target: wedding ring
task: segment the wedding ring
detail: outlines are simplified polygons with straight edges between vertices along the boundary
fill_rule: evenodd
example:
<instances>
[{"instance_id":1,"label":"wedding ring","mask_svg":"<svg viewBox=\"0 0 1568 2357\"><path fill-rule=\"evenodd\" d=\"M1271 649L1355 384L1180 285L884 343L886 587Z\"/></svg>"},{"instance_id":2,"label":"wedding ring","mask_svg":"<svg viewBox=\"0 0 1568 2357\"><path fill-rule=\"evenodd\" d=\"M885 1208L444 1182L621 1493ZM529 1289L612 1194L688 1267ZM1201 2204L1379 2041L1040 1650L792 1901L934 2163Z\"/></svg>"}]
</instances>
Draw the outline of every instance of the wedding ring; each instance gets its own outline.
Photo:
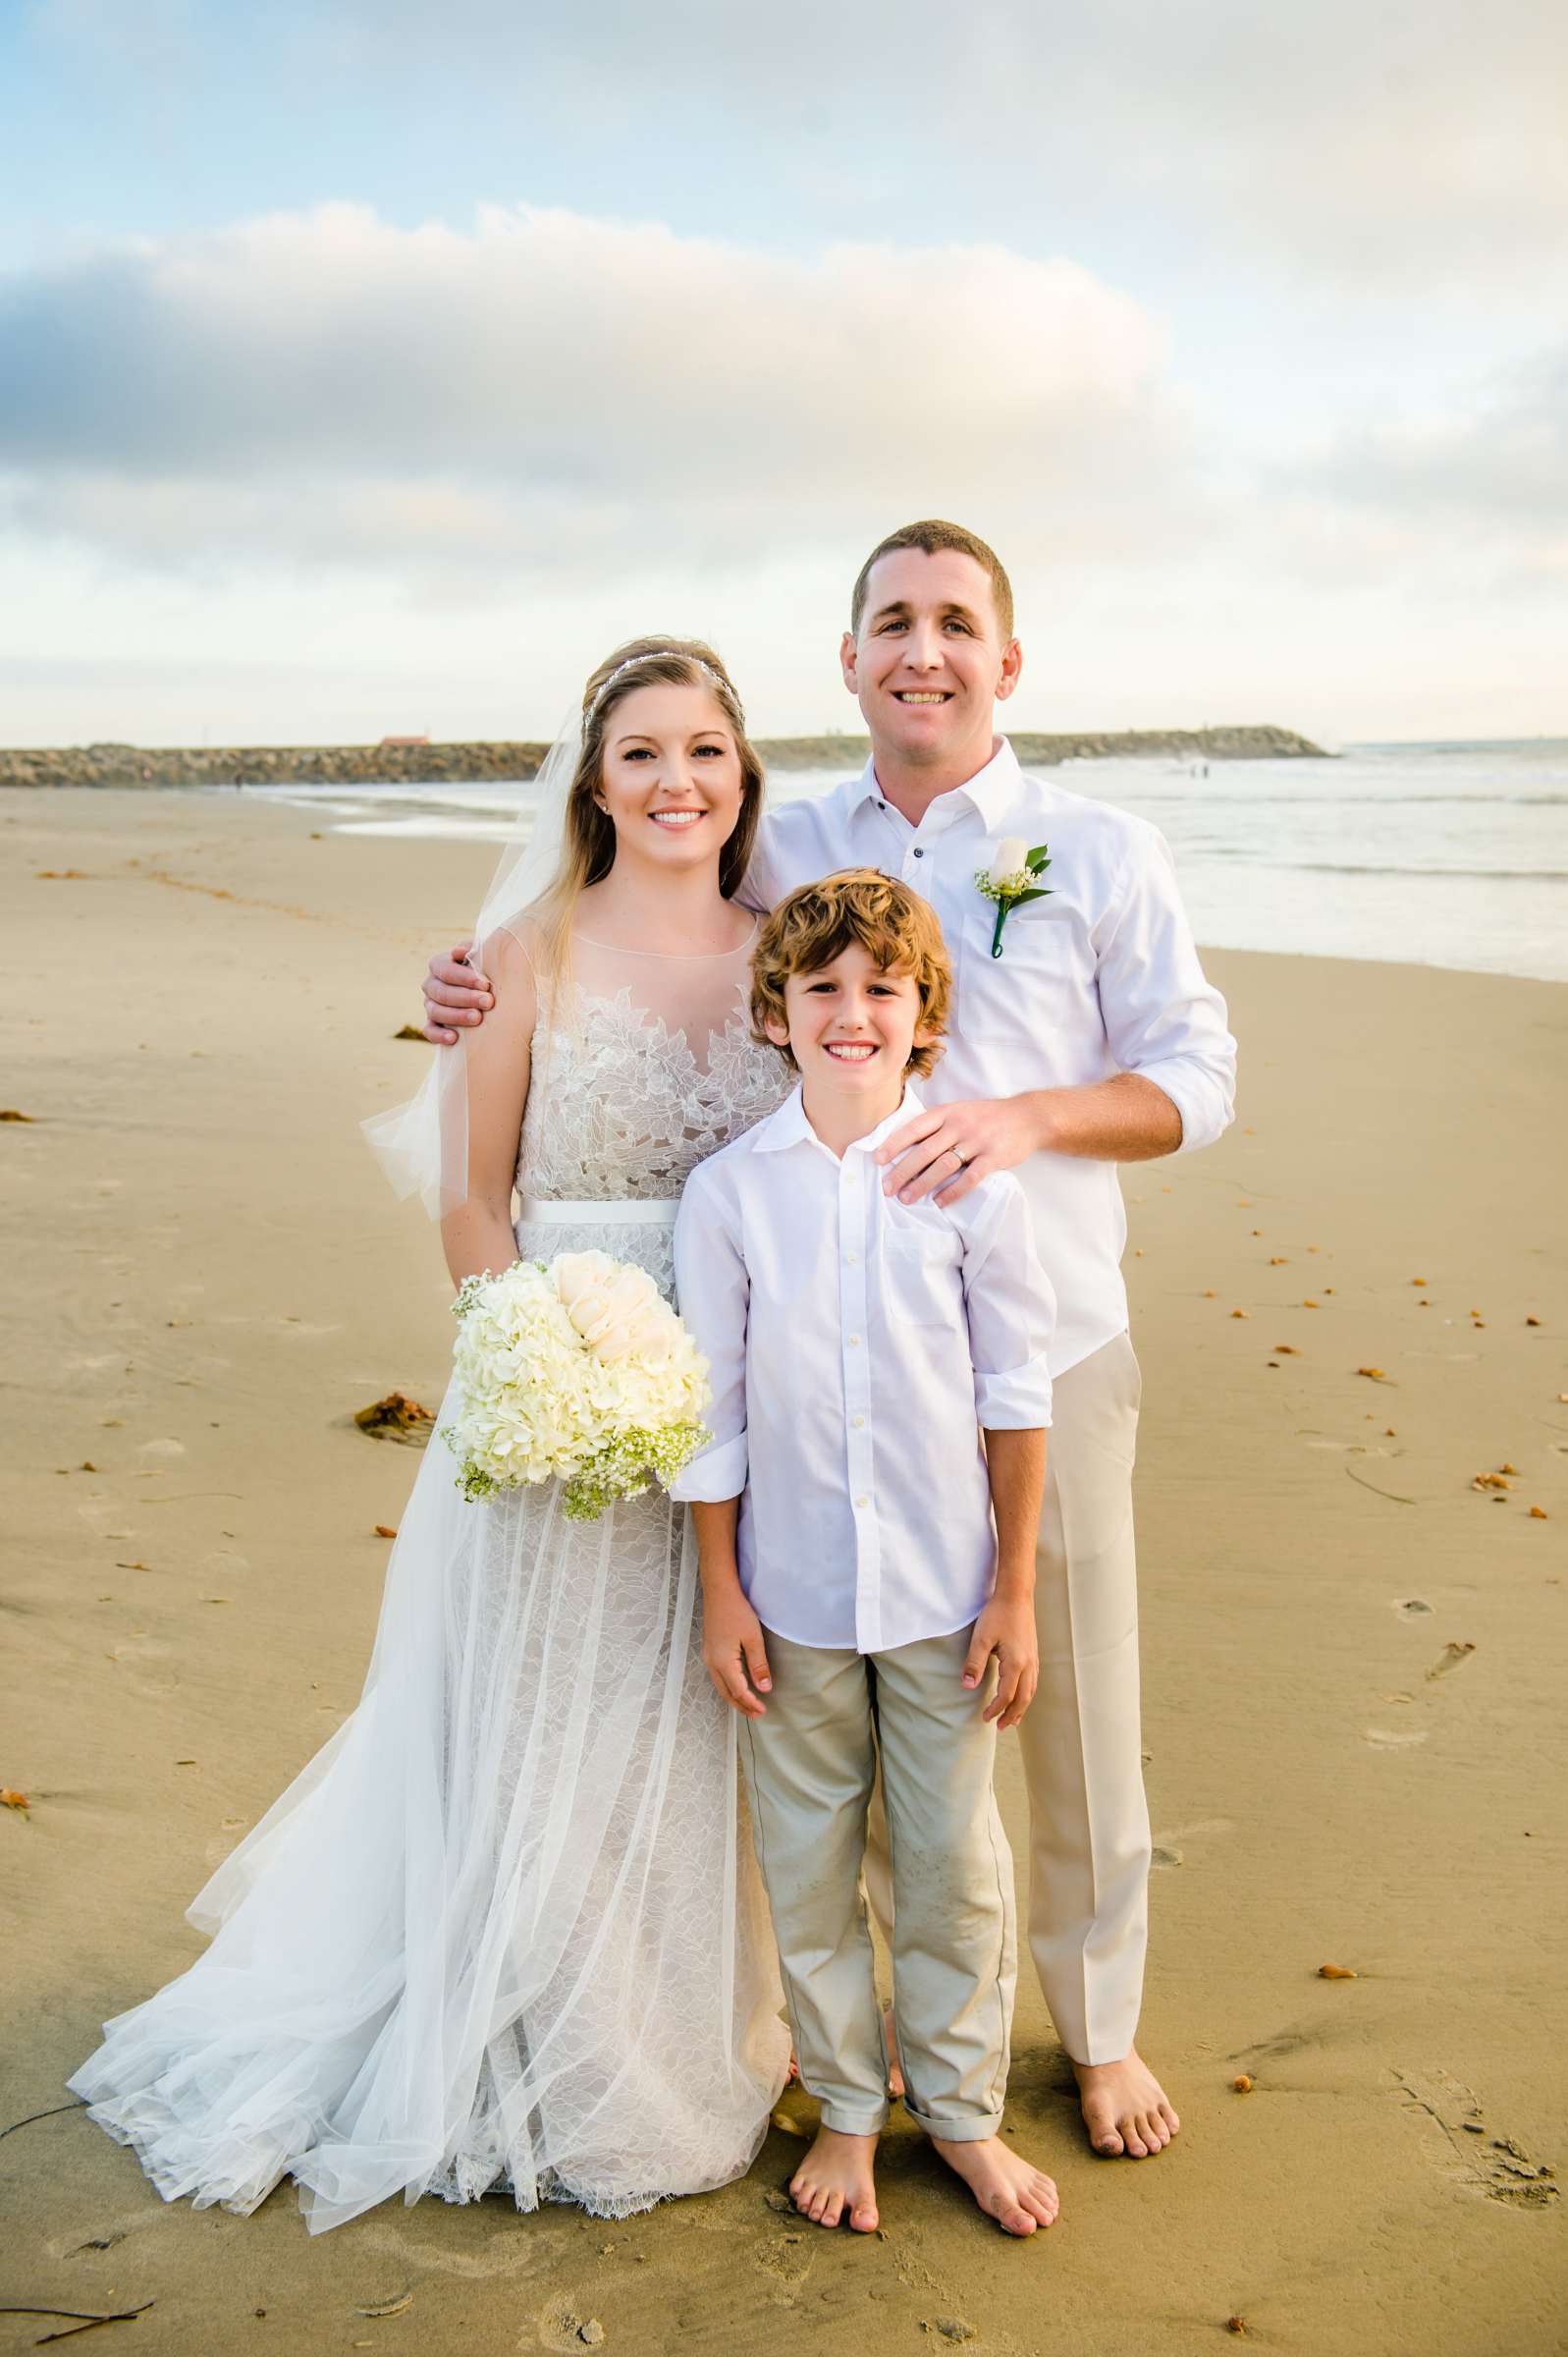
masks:
<instances>
[{"instance_id":1,"label":"wedding ring","mask_svg":"<svg viewBox=\"0 0 1568 2357\"><path fill-rule=\"evenodd\" d=\"M960 1168L967 1167L968 1157L954 1144L946 1150L958 1161Z\"/></svg>"}]
</instances>

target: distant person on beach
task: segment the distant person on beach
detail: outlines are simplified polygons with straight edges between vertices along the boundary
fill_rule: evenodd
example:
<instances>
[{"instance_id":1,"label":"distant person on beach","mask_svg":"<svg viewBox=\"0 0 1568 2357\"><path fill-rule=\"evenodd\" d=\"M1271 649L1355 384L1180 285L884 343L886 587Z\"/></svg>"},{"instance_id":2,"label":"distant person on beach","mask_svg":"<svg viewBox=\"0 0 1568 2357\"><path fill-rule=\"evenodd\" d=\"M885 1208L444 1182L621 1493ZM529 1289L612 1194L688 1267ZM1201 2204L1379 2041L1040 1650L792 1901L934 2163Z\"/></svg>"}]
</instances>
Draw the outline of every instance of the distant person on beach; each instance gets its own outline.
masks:
<instances>
[{"instance_id":1,"label":"distant person on beach","mask_svg":"<svg viewBox=\"0 0 1568 2357\"><path fill-rule=\"evenodd\" d=\"M1023 666L1008 576L992 548L961 526L928 520L890 534L869 555L855 582L839 665L872 738L863 773L820 799L795 801L763 817L739 898L765 911L797 886L849 866L879 867L931 900L958 976L947 1051L926 1089L926 1108L879 1148L890 1195L957 1205L991 1173L1016 1169L1031 1206L1039 1251L1057 1297L1053 1439L1037 1551L1038 1699L1019 1728L1031 1808L1030 1944L1046 1998L1075 2073L1092 2149L1139 2159L1160 2153L1179 2127L1177 2114L1135 2047L1146 1953L1150 1827L1142 1783L1136 1585L1131 1488L1141 1388L1119 1264L1127 1230L1115 1166L1212 1144L1233 1119L1235 1052L1221 997L1205 979L1162 837L1147 821L1021 771L994 711L1016 690ZM461 948L432 960L425 986L428 1037L447 1044L485 1015L494 996ZM1050 851L1033 899L1003 915L979 883L1009 849ZM877 1804L867 1889L886 1929L892 1904Z\"/></svg>"}]
</instances>

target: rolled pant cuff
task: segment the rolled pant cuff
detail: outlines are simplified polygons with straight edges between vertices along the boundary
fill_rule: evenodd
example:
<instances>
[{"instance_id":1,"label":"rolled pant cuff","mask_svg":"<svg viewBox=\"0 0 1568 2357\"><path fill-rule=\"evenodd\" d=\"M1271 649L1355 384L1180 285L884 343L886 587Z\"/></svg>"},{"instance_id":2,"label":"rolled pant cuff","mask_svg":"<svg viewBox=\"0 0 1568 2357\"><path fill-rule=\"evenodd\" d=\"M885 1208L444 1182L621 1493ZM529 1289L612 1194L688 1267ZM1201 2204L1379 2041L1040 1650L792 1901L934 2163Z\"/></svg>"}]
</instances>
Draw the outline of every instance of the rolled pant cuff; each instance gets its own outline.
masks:
<instances>
[{"instance_id":1,"label":"rolled pant cuff","mask_svg":"<svg viewBox=\"0 0 1568 2357\"><path fill-rule=\"evenodd\" d=\"M1003 2113L1000 2110L979 2114L969 2113L953 2118L946 2118L924 2112L912 2106L905 2098L905 2108L917 2125L929 2135L945 2142L980 2141L997 2136L1000 2130Z\"/></svg>"},{"instance_id":2,"label":"rolled pant cuff","mask_svg":"<svg viewBox=\"0 0 1568 2357\"><path fill-rule=\"evenodd\" d=\"M885 2100L880 2106L846 2107L836 2103L824 2102L820 2104L820 2124L838 2133L855 2135L877 2135L886 2127L890 2114L890 2106Z\"/></svg>"}]
</instances>

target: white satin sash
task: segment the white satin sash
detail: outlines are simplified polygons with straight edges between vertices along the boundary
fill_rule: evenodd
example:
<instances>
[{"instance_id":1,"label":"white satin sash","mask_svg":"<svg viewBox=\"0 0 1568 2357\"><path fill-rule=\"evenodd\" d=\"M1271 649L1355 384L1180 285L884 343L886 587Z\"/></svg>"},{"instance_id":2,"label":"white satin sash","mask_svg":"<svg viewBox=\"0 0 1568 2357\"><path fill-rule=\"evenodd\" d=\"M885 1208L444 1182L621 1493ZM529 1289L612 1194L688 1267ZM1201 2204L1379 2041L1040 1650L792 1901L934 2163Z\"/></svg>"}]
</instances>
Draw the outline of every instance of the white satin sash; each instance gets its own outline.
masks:
<instances>
[{"instance_id":1,"label":"white satin sash","mask_svg":"<svg viewBox=\"0 0 1568 2357\"><path fill-rule=\"evenodd\" d=\"M674 1226L679 1206L679 1199L618 1199L614 1200L549 1199L524 1196L518 1199L518 1224L633 1226L638 1225Z\"/></svg>"}]
</instances>

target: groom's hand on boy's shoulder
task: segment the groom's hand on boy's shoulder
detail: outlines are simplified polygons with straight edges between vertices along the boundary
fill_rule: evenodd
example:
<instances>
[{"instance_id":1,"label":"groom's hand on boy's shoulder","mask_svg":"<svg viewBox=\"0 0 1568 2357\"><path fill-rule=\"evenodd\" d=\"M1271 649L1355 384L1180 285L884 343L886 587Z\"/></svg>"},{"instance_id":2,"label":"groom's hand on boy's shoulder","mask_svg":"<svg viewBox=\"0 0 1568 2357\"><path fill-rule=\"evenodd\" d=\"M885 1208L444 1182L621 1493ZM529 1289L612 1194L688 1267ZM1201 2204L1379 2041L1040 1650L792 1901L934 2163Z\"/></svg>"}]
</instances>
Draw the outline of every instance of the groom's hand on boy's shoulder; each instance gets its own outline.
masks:
<instances>
[{"instance_id":1,"label":"groom's hand on boy's shoulder","mask_svg":"<svg viewBox=\"0 0 1568 2357\"><path fill-rule=\"evenodd\" d=\"M459 1025L469 1026L482 1022L485 1012L495 1004L485 978L468 962L473 947L471 940L458 943L450 955L436 955L430 959L423 987L425 1006L424 1036L436 1045L456 1045Z\"/></svg>"},{"instance_id":2,"label":"groom's hand on boy's shoulder","mask_svg":"<svg viewBox=\"0 0 1568 2357\"><path fill-rule=\"evenodd\" d=\"M884 1191L909 1204L934 1194L941 1205L960 1202L982 1178L997 1171L1017 1167L1043 1143L1034 1100L1026 1096L962 1101L924 1109L888 1138L875 1157L885 1168Z\"/></svg>"}]
</instances>

